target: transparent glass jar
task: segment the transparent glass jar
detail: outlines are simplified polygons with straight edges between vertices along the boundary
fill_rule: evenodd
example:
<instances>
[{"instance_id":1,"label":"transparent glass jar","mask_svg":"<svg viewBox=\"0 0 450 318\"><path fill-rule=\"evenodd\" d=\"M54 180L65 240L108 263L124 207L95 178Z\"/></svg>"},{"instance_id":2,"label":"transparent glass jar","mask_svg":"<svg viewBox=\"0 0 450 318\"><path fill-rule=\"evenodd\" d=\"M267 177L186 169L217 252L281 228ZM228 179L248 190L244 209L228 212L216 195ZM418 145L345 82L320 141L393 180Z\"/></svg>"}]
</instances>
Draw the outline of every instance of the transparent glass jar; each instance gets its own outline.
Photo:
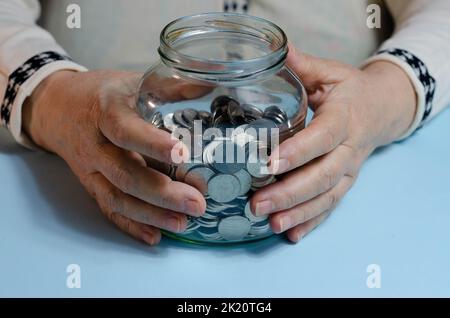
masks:
<instances>
[{"instance_id":1,"label":"transparent glass jar","mask_svg":"<svg viewBox=\"0 0 450 318\"><path fill-rule=\"evenodd\" d=\"M278 26L266 20L246 15L227 13L209 13L181 18L167 25L161 33L159 50L160 60L146 72L140 84L137 108L141 116L150 123L173 134L174 138L182 140L189 149L188 155L174 165L161 169L175 180L187 183L197 188L205 197L207 204L206 214L199 218L189 218L186 232L168 235L192 242L223 243L233 243L257 240L273 235L268 217L255 217L251 211L250 198L254 192L276 181L275 177L268 173L269 157L278 144L304 128L307 109L307 96L301 81L284 63L288 52L286 35Z\"/></svg>"}]
</instances>

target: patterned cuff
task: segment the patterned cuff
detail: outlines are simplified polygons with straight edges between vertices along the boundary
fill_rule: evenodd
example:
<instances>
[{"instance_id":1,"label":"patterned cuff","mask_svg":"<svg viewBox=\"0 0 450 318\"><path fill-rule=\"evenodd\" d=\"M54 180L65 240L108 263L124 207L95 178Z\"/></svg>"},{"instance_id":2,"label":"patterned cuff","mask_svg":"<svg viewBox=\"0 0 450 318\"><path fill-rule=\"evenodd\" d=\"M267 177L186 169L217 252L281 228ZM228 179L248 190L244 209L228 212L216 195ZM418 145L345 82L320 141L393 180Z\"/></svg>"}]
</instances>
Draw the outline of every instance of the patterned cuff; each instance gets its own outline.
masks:
<instances>
[{"instance_id":1,"label":"patterned cuff","mask_svg":"<svg viewBox=\"0 0 450 318\"><path fill-rule=\"evenodd\" d=\"M411 126L398 140L399 141L408 137L421 127L429 117L432 111L433 103L436 87L436 81L430 74L425 64L419 58L408 51L396 48L389 49L384 49L380 51L375 55L368 59L363 65L364 66L377 61L388 61L400 67L408 76L415 90L417 97L417 105L415 118Z\"/></svg>"},{"instance_id":2,"label":"patterned cuff","mask_svg":"<svg viewBox=\"0 0 450 318\"><path fill-rule=\"evenodd\" d=\"M8 79L8 84L4 95L4 99L0 109L0 117L1 123L9 128L12 107L19 91L22 85L40 69L44 66L55 61L68 60L72 60L68 57L54 52L43 52L32 57L10 75Z\"/></svg>"},{"instance_id":3,"label":"patterned cuff","mask_svg":"<svg viewBox=\"0 0 450 318\"><path fill-rule=\"evenodd\" d=\"M412 68L418 79L421 83L424 89L425 97L425 109L423 115L421 119L421 125L425 122L431 113L433 105L433 101L436 88L436 83L435 79L431 76L425 64L416 56L409 52L405 50L399 49L389 49L387 50L383 50L377 53L380 54L387 53L397 57L405 62Z\"/></svg>"},{"instance_id":4,"label":"patterned cuff","mask_svg":"<svg viewBox=\"0 0 450 318\"><path fill-rule=\"evenodd\" d=\"M0 99L1 104L0 113L1 124L5 125L9 130L16 141L20 144L31 149L40 149L23 133L22 126L22 107L27 97L31 95L36 87L47 77L57 71L62 70L68 70L82 72L88 69L74 62L62 53L52 52L54 51L37 54L28 60L11 74L6 85L7 86L3 101Z\"/></svg>"}]
</instances>

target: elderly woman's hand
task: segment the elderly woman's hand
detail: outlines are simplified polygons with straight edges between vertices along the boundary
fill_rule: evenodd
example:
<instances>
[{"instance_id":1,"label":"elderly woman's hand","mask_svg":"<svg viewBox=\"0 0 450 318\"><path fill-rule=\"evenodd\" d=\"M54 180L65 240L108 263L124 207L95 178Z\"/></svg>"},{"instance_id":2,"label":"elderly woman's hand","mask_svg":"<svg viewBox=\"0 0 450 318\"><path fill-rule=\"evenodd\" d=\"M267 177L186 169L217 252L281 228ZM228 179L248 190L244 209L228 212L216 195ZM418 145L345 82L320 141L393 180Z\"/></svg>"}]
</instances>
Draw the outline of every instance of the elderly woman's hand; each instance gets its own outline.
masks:
<instances>
[{"instance_id":1,"label":"elderly woman's hand","mask_svg":"<svg viewBox=\"0 0 450 318\"><path fill-rule=\"evenodd\" d=\"M97 201L103 213L121 229L151 245L158 243L161 237L159 228L178 233L185 230L187 223L186 215L199 216L204 213L206 203L200 192L186 184L173 181L167 176L146 164L143 155L154 161L169 163L172 158L171 153L174 146L179 144L168 133L158 129L144 121L133 108L140 74L102 71L81 73L66 71L60 71L53 74L38 86L24 107L24 129L36 144L59 155L66 161L88 191ZM167 91L160 91L164 98L189 98L196 95L195 87L182 87L166 82Z\"/></svg>"},{"instance_id":2,"label":"elderly woman's hand","mask_svg":"<svg viewBox=\"0 0 450 318\"><path fill-rule=\"evenodd\" d=\"M281 144L271 159L271 166L275 174L281 174L280 181L257 192L252 199L252 211L257 215L271 214L272 229L277 233L286 232L290 241L297 242L324 220L353 184L363 163L377 147L391 143L405 133L413 121L416 105L416 99L413 87L405 73L395 65L387 62L376 62L361 70L333 61L325 60L302 54L291 47L288 59L288 65L303 81L308 93L310 104L315 114L309 126Z\"/></svg>"}]
</instances>

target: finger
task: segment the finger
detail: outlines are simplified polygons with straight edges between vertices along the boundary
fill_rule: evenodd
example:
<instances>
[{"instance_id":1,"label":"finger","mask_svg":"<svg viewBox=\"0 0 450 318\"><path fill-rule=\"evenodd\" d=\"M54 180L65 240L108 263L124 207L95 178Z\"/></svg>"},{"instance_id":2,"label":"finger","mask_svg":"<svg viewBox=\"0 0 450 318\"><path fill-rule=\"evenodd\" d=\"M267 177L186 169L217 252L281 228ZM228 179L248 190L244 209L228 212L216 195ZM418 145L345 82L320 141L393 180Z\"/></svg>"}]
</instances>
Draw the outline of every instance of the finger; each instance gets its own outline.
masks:
<instances>
[{"instance_id":1,"label":"finger","mask_svg":"<svg viewBox=\"0 0 450 318\"><path fill-rule=\"evenodd\" d=\"M83 180L83 183L89 192L96 200L103 214L111 221L123 231L127 233L136 239L141 240L150 245L154 245L158 244L161 238L160 230L152 226L134 221L122 215L113 212L113 211L103 198L107 197L106 192L108 191L106 186L101 187L107 182L105 178L98 173L93 173Z\"/></svg>"},{"instance_id":2,"label":"finger","mask_svg":"<svg viewBox=\"0 0 450 318\"><path fill-rule=\"evenodd\" d=\"M187 224L187 220L186 216L172 211L151 205L124 193L117 188L112 184L100 173L95 173L90 176L89 186L93 194L103 211L110 213L115 213L139 223L149 225L176 233L185 231Z\"/></svg>"},{"instance_id":3,"label":"finger","mask_svg":"<svg viewBox=\"0 0 450 318\"><path fill-rule=\"evenodd\" d=\"M350 176L344 176L337 185L328 191L308 201L287 210L274 214L271 218L271 222L272 230L276 233L282 233L300 224L303 224L329 210L333 209L352 186L354 181L354 178Z\"/></svg>"},{"instance_id":4,"label":"finger","mask_svg":"<svg viewBox=\"0 0 450 318\"><path fill-rule=\"evenodd\" d=\"M99 127L103 135L118 147L137 152L164 162L172 162L172 150L181 143L177 139L172 137L169 133L162 130L145 121L136 111L132 109L132 100L128 97L115 95L113 100L109 95L103 99L101 103L105 105L99 120ZM187 147L182 147L180 151L187 151ZM183 157L183 153L179 153L180 156Z\"/></svg>"},{"instance_id":5,"label":"finger","mask_svg":"<svg viewBox=\"0 0 450 318\"><path fill-rule=\"evenodd\" d=\"M330 152L347 139L348 135L348 126L349 116L347 107L333 104L324 104L316 114L314 118L307 127L282 143L275 149L271 156L269 169L274 174L281 174L299 167L312 160Z\"/></svg>"},{"instance_id":6,"label":"finger","mask_svg":"<svg viewBox=\"0 0 450 318\"><path fill-rule=\"evenodd\" d=\"M317 89L318 86L335 84L343 80L348 77L350 73L350 69L339 62L336 61L323 59L306 54L299 51L291 44L289 44L289 53L286 61L289 68L300 77L307 90L311 91Z\"/></svg>"},{"instance_id":7,"label":"finger","mask_svg":"<svg viewBox=\"0 0 450 318\"><path fill-rule=\"evenodd\" d=\"M160 230L154 227L136 222L130 219L116 213L109 214L109 219L117 226L123 231L129 234L133 237L138 240L142 240L149 245L153 246L158 244L161 239L161 235Z\"/></svg>"},{"instance_id":8,"label":"finger","mask_svg":"<svg viewBox=\"0 0 450 318\"><path fill-rule=\"evenodd\" d=\"M280 211L284 211L309 200L327 191L336 185L341 179L346 174L354 171L354 165L352 160L352 153L351 149L345 146L340 146L333 151L325 156L321 157L305 166L290 173L277 182L262 189L255 193L251 201L251 206L256 215L265 215Z\"/></svg>"},{"instance_id":9,"label":"finger","mask_svg":"<svg viewBox=\"0 0 450 318\"><path fill-rule=\"evenodd\" d=\"M109 181L123 192L151 204L165 209L179 212L194 216L199 216L204 213L206 206L204 198L198 190L184 183L173 181L167 176L153 169L137 164L132 160L127 152L111 144L103 144L99 150L98 160L95 164L95 168L105 176Z\"/></svg>"},{"instance_id":10,"label":"finger","mask_svg":"<svg viewBox=\"0 0 450 318\"><path fill-rule=\"evenodd\" d=\"M312 231L328 217L331 213L331 211L326 211L320 215L302 224L300 224L293 228L287 231L287 236L290 241L294 243L297 243L309 233Z\"/></svg>"}]
</instances>

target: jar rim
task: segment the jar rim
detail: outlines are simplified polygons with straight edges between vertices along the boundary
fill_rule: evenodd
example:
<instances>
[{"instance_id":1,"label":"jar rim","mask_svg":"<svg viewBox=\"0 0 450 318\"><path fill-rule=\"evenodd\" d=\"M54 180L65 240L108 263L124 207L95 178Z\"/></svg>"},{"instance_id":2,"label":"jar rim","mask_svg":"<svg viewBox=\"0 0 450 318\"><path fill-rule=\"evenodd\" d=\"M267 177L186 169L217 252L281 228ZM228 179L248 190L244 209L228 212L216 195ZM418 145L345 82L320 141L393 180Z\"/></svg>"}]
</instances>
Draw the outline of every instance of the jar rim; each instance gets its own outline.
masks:
<instances>
[{"instance_id":1,"label":"jar rim","mask_svg":"<svg viewBox=\"0 0 450 318\"><path fill-rule=\"evenodd\" d=\"M276 24L266 19L245 14L235 13L212 12L185 16L177 19L166 25L162 31L160 37L160 46L158 51L163 62L167 65L180 71L195 74L199 77L203 77L226 78L236 80L251 77L269 71L276 71L284 66L288 51L287 37L284 31ZM225 33L240 33L264 40L266 44L270 44L270 51L262 55L254 57L237 60L207 59L180 52L174 47L176 43L187 29L183 24L197 21L198 20L203 21L203 25L192 24L191 29L199 29L203 27L213 28L217 31ZM198 31L186 36L188 38L193 35L202 34ZM251 24L260 25L261 29L252 26Z\"/></svg>"}]
</instances>

